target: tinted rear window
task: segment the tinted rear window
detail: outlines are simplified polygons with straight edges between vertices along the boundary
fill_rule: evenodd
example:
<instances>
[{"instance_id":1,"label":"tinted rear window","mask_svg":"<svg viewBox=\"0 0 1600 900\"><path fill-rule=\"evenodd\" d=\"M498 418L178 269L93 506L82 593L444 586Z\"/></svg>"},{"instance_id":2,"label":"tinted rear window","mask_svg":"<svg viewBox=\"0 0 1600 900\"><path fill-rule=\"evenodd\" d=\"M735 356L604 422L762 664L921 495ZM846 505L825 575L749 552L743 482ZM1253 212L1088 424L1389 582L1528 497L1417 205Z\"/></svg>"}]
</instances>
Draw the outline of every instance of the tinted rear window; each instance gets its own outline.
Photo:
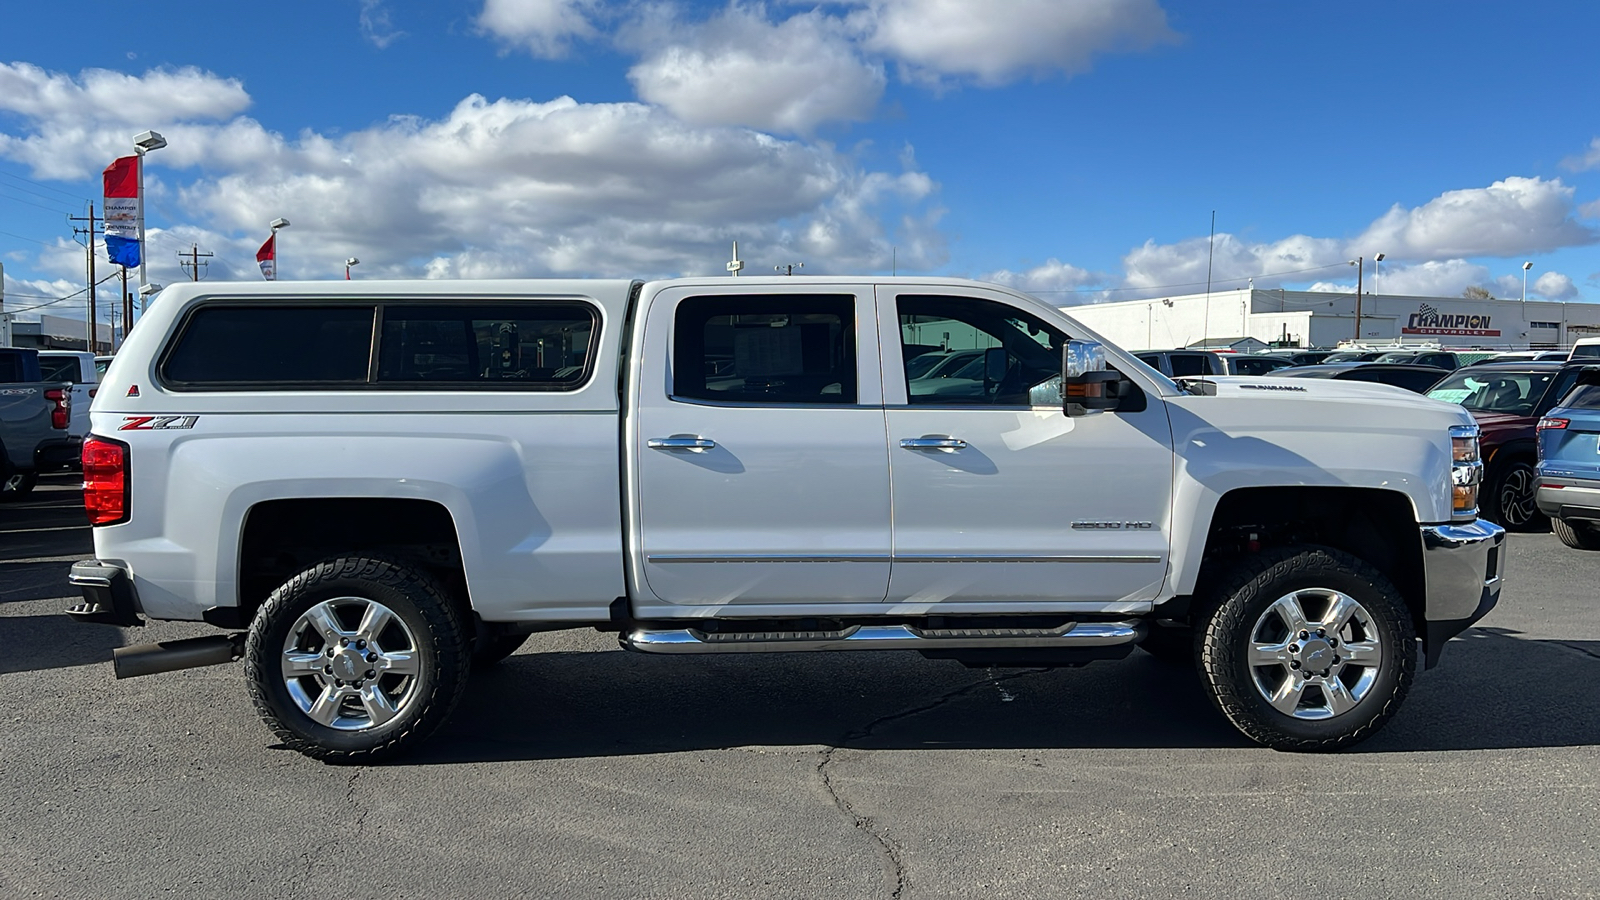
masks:
<instances>
[{"instance_id":1,"label":"tinted rear window","mask_svg":"<svg viewBox=\"0 0 1600 900\"><path fill-rule=\"evenodd\" d=\"M517 304L412 306L392 305L384 307L378 378L379 383L503 385L540 389L571 389L587 379L597 321L591 308L577 303L521 303Z\"/></svg>"},{"instance_id":2,"label":"tinted rear window","mask_svg":"<svg viewBox=\"0 0 1600 900\"><path fill-rule=\"evenodd\" d=\"M1558 405L1564 408L1593 410L1600 409L1600 385L1591 384L1577 386L1565 397L1561 399Z\"/></svg>"},{"instance_id":3,"label":"tinted rear window","mask_svg":"<svg viewBox=\"0 0 1600 900\"><path fill-rule=\"evenodd\" d=\"M80 372L80 362L78 358L72 357L50 357L40 356L41 381L64 381L76 383L83 381Z\"/></svg>"},{"instance_id":4,"label":"tinted rear window","mask_svg":"<svg viewBox=\"0 0 1600 900\"><path fill-rule=\"evenodd\" d=\"M216 306L198 308L191 316L162 367L165 380L181 385L352 384L367 382L374 311L372 306L348 307Z\"/></svg>"},{"instance_id":5,"label":"tinted rear window","mask_svg":"<svg viewBox=\"0 0 1600 900\"><path fill-rule=\"evenodd\" d=\"M590 305L570 301L430 304L396 303L317 306L202 306L191 315L163 363L162 377L175 387L198 389L261 389L416 388L574 390L588 378L599 316ZM375 317L379 319L376 368L372 364Z\"/></svg>"}]
</instances>

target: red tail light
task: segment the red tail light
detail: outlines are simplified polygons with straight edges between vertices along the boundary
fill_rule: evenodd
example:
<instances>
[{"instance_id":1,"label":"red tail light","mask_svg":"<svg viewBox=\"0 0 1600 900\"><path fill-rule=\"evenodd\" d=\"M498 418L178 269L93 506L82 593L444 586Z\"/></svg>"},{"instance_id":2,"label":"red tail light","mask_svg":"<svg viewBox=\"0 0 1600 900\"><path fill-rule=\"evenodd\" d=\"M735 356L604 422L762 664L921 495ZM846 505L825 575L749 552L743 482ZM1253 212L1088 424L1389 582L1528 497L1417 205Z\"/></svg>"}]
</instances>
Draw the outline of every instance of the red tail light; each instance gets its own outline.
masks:
<instances>
[{"instance_id":1,"label":"red tail light","mask_svg":"<svg viewBox=\"0 0 1600 900\"><path fill-rule=\"evenodd\" d=\"M1567 429L1571 421L1565 418L1551 417L1546 417L1540 419L1536 427L1537 432L1550 429L1559 430Z\"/></svg>"},{"instance_id":2,"label":"red tail light","mask_svg":"<svg viewBox=\"0 0 1600 900\"><path fill-rule=\"evenodd\" d=\"M70 418L70 392L63 389L46 389L45 396L54 403L51 413L51 419L52 427L56 429L68 429Z\"/></svg>"},{"instance_id":3,"label":"red tail light","mask_svg":"<svg viewBox=\"0 0 1600 900\"><path fill-rule=\"evenodd\" d=\"M82 448L83 498L91 525L109 525L122 523L129 519L129 447L121 442L91 435L85 440Z\"/></svg>"}]
</instances>

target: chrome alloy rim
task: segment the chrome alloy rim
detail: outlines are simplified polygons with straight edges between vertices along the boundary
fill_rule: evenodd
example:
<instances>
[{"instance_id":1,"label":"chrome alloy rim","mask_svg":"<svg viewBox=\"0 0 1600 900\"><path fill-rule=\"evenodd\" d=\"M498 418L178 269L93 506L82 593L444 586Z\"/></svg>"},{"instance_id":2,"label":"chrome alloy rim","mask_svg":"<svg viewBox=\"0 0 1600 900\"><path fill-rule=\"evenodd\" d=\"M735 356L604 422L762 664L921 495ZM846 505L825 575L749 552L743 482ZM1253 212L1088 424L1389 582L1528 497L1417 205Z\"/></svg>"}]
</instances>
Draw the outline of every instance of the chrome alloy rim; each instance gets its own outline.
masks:
<instances>
[{"instance_id":1,"label":"chrome alloy rim","mask_svg":"<svg viewBox=\"0 0 1600 900\"><path fill-rule=\"evenodd\" d=\"M1279 712L1300 720L1328 720L1349 711L1368 695L1376 681L1383 658L1382 644L1370 613L1351 596L1325 587L1294 591L1278 599L1261 614L1251 631L1249 657L1252 679L1260 695Z\"/></svg>"},{"instance_id":2,"label":"chrome alloy rim","mask_svg":"<svg viewBox=\"0 0 1600 900\"><path fill-rule=\"evenodd\" d=\"M381 726L400 714L415 700L420 662L416 637L396 613L379 602L357 597L338 597L315 605L295 621L284 644L281 663L282 675L289 694L300 710L318 724L344 731L357 731Z\"/></svg>"}]
</instances>

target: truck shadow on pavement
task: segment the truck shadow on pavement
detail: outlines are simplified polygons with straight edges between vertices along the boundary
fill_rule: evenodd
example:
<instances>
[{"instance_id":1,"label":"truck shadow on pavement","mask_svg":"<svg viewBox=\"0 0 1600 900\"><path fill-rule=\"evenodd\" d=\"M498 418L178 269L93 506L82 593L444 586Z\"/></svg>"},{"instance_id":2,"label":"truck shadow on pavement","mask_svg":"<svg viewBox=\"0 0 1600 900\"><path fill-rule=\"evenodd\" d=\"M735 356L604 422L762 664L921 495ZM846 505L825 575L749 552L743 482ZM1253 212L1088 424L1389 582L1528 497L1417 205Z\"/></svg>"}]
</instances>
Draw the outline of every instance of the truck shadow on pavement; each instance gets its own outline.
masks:
<instances>
[{"instance_id":1,"label":"truck shadow on pavement","mask_svg":"<svg viewBox=\"0 0 1600 900\"><path fill-rule=\"evenodd\" d=\"M76 623L60 613L40 616L0 616L0 674L45 670L87 665L108 663L112 657L112 650L123 645L122 634L117 627L106 625L88 625Z\"/></svg>"},{"instance_id":2,"label":"truck shadow on pavement","mask_svg":"<svg viewBox=\"0 0 1600 900\"><path fill-rule=\"evenodd\" d=\"M452 719L438 735L402 765L667 753L752 746L828 746L867 749L1252 748L1212 707L1191 670L1142 655L1074 670L970 670L906 653L757 655L670 659L615 652L561 652L513 656L496 670L478 675ZM1438 668L1420 674L1405 705L1383 731L1350 752L1381 753L1600 745L1600 697L1583 674L1600 675L1600 642L1525 640L1500 631L1474 630L1450 646Z\"/></svg>"}]
</instances>

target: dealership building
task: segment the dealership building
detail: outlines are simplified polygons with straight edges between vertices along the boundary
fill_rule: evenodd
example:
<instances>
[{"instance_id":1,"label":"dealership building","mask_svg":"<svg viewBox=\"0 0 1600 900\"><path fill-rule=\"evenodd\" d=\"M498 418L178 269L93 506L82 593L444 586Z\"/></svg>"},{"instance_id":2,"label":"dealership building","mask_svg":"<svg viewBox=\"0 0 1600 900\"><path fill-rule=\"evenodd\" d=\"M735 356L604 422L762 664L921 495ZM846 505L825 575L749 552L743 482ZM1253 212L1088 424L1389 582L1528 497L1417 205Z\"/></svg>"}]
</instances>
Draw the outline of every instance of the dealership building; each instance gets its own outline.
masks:
<instances>
[{"instance_id":1,"label":"dealership building","mask_svg":"<svg viewBox=\"0 0 1600 900\"><path fill-rule=\"evenodd\" d=\"M1448 348L1553 349L1569 347L1578 338L1600 335L1600 303L1403 296L1366 293L1359 299L1352 293L1311 292L1247 288L1151 299L1063 307L1063 311L1127 350L1196 348L1256 350L1263 346L1334 347L1342 341L1358 340L1369 345L1432 344Z\"/></svg>"}]
</instances>

